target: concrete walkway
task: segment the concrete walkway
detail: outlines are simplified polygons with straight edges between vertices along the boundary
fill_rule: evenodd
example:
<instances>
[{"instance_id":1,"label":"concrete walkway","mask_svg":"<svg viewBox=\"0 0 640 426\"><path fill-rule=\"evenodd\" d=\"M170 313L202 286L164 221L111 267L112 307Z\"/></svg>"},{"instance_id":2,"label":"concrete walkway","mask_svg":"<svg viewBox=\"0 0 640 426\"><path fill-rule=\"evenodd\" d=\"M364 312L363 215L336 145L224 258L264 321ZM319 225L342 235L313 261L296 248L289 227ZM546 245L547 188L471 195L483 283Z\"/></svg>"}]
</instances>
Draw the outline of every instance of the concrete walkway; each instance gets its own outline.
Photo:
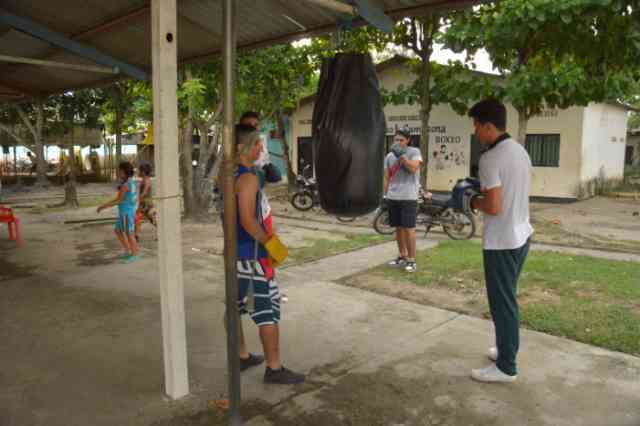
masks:
<instances>
[{"instance_id":1,"label":"concrete walkway","mask_svg":"<svg viewBox=\"0 0 640 426\"><path fill-rule=\"evenodd\" d=\"M492 339L491 322L339 285L331 282L387 261L395 255L395 244L389 243L281 271L280 282L290 301L283 306L282 351L286 366L308 373L308 383L299 387L265 387L261 382L263 369L257 368L243 374L243 413L249 425L381 425L463 425L636 426L640 424L640 359L532 331L523 331L520 362L521 378L513 385L483 385L470 381L469 370L489 364L484 354ZM205 257L190 259L185 269L190 379L193 396L172 403L163 399L160 318L155 258L147 258L134 265L95 266L64 274L47 274L21 269L22 278L3 280L0 290L0 354L0 426L201 425L224 424L218 412L207 403L226 393L225 335L222 327L224 288L220 265ZM260 350L254 326L244 322L251 350ZM423 240L421 248L435 245L434 240Z\"/></svg>"}]
</instances>

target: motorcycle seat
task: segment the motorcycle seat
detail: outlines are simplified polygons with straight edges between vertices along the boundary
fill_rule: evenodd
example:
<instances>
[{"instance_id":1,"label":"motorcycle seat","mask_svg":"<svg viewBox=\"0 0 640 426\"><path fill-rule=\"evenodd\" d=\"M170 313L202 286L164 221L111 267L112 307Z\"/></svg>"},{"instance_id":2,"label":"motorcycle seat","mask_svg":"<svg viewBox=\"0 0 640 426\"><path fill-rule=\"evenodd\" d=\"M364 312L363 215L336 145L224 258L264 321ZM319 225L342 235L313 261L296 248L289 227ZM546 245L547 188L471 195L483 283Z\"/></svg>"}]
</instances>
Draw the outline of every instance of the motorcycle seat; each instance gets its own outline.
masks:
<instances>
[{"instance_id":1,"label":"motorcycle seat","mask_svg":"<svg viewBox=\"0 0 640 426\"><path fill-rule=\"evenodd\" d=\"M451 194L432 194L431 199L427 200L425 200L425 203L430 204L436 206L446 207L451 199Z\"/></svg>"}]
</instances>

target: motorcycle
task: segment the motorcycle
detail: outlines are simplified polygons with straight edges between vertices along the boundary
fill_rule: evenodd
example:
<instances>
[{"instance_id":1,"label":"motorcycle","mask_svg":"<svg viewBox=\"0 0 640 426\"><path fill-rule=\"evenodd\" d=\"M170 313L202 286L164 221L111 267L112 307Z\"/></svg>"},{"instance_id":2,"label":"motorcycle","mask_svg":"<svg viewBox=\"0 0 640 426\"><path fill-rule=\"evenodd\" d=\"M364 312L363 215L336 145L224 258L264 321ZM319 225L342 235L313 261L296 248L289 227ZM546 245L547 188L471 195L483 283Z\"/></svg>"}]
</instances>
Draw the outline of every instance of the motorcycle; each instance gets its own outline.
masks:
<instances>
[{"instance_id":1,"label":"motorcycle","mask_svg":"<svg viewBox=\"0 0 640 426\"><path fill-rule=\"evenodd\" d=\"M319 192L318 194L317 183L312 175L311 164L304 167L302 174L296 177L296 181L298 189L291 199L291 203L293 207L301 211L307 211L319 205L320 205ZM348 217L336 216L337 220L344 223L352 222L356 220L356 217Z\"/></svg>"},{"instance_id":2,"label":"motorcycle","mask_svg":"<svg viewBox=\"0 0 640 426\"><path fill-rule=\"evenodd\" d=\"M307 165L303 170L301 174L296 177L297 190L291 198L291 203L293 207L301 211L307 211L320 204L319 195L316 182L312 175L311 166Z\"/></svg>"},{"instance_id":3,"label":"motorcycle","mask_svg":"<svg viewBox=\"0 0 640 426\"><path fill-rule=\"evenodd\" d=\"M416 221L416 226L425 226L425 237L434 226L442 226L443 230L451 239L458 240L470 239L475 235L476 229L476 224L473 213L452 207L452 194L436 194L424 193L421 191L418 202L418 211ZM395 233L395 228L390 226L389 217L389 207L388 202L386 198L378 209L373 222L373 226L376 232L383 235L389 235Z\"/></svg>"}]
</instances>

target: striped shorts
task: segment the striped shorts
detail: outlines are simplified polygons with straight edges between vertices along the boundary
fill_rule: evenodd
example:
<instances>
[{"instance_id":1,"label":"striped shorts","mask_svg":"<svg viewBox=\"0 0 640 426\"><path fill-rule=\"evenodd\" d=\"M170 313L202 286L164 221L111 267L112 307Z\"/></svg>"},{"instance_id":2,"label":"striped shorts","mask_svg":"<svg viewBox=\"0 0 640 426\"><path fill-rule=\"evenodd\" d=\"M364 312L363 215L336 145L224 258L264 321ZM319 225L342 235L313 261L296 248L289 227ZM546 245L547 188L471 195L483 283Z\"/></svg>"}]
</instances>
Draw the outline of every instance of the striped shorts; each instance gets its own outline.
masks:
<instances>
[{"instance_id":1,"label":"striped shorts","mask_svg":"<svg viewBox=\"0 0 640 426\"><path fill-rule=\"evenodd\" d=\"M237 263L239 295L237 300L240 315L248 313L257 326L274 325L279 323L280 319L280 293L276 282L274 278L273 270L264 262L251 260L242 260L238 259ZM254 294L254 308L253 312L249 312L247 308L247 292L252 279L253 280Z\"/></svg>"}]
</instances>

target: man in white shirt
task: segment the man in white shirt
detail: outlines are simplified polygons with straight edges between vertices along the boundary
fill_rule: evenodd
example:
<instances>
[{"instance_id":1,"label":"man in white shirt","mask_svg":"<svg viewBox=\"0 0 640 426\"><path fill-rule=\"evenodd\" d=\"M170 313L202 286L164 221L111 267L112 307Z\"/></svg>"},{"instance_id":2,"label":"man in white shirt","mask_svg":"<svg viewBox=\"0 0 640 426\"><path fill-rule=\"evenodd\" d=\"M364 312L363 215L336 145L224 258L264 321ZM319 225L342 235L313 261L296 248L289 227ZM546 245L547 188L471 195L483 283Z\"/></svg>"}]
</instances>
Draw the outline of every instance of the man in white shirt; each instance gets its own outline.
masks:
<instances>
[{"instance_id":1,"label":"man in white shirt","mask_svg":"<svg viewBox=\"0 0 640 426\"><path fill-rule=\"evenodd\" d=\"M529 199L531 180L531 161L526 149L506 133L506 107L500 102L492 99L479 102L471 108L468 115L473 119L476 139L487 149L480 158L479 172L483 195L473 201L473 206L484 213L483 259L488 300L495 328L496 346L489 349L489 358L496 363L489 367L472 371L472 379L484 382L513 382L517 379L516 357L519 347L519 311L517 299L517 282L528 254L530 240L533 230L529 218Z\"/></svg>"}]
</instances>

